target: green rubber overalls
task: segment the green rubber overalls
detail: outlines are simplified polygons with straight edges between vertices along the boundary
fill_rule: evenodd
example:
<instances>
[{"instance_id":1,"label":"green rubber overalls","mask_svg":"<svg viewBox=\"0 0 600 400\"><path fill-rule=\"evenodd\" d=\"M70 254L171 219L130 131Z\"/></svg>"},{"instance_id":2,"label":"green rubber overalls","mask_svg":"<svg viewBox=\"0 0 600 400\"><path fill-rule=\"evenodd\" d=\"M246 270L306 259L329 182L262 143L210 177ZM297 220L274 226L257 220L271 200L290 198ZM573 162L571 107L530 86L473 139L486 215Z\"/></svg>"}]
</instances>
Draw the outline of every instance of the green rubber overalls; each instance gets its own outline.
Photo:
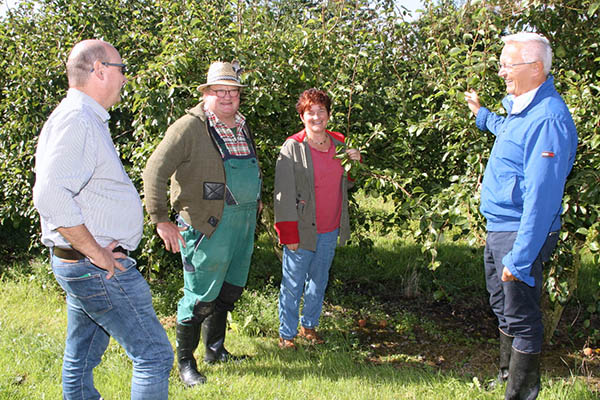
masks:
<instances>
[{"instance_id":1,"label":"green rubber overalls","mask_svg":"<svg viewBox=\"0 0 600 400\"><path fill-rule=\"evenodd\" d=\"M197 302L212 302L217 298L224 282L244 288L247 280L254 243L254 236L257 218L257 208L261 185L258 163L255 155L238 158L231 156L224 144L219 143L224 155L224 165L227 189L231 195L225 203L222 217L216 229L210 238L196 230L180 217L178 217L178 225L189 227L182 234L186 247L180 246L182 259L184 266L184 295L178 304L177 319L179 323L192 320L194 307Z\"/></svg>"}]
</instances>

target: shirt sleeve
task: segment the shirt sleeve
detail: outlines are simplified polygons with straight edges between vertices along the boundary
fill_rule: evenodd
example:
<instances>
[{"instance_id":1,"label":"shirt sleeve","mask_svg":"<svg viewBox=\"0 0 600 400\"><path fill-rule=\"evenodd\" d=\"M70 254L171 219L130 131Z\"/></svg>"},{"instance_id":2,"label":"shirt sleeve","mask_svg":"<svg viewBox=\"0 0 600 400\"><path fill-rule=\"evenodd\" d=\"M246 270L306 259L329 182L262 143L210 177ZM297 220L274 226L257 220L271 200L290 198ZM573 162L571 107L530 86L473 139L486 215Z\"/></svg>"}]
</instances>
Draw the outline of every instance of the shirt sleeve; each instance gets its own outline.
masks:
<instances>
[{"instance_id":1,"label":"shirt sleeve","mask_svg":"<svg viewBox=\"0 0 600 400\"><path fill-rule=\"evenodd\" d=\"M488 131L495 135L496 135L501 126L504 122L505 118L494 113L485 107L481 107L478 112L476 119L476 125L480 130L484 131Z\"/></svg>"},{"instance_id":2,"label":"shirt sleeve","mask_svg":"<svg viewBox=\"0 0 600 400\"><path fill-rule=\"evenodd\" d=\"M534 279L530 274L532 265L536 259L548 235L553 222L559 217L566 178L571 168L572 159L571 154L576 150L571 148L570 133L566 124L557 120L548 119L540 122L536 127L532 127L525 143L524 160L524 186L523 211L516 239L512 249L502 260L503 264L518 279L533 287L535 284Z\"/></svg>"},{"instance_id":3,"label":"shirt sleeve","mask_svg":"<svg viewBox=\"0 0 600 400\"><path fill-rule=\"evenodd\" d=\"M276 163L275 176L274 210L275 216L275 228L278 233L281 244L288 244L299 243L298 221L298 217L296 201L296 189L293 158L291 154L292 146L288 144L284 143Z\"/></svg>"},{"instance_id":4,"label":"shirt sleeve","mask_svg":"<svg viewBox=\"0 0 600 400\"><path fill-rule=\"evenodd\" d=\"M70 227L84 224L83 214L75 199L91 178L94 171L98 144L98 138L94 136L94 131L85 120L73 114L62 120L57 125L46 131L46 135L41 136L36 164L36 181L33 198L35 207L47 222L49 229L54 230L60 227Z\"/></svg>"}]
</instances>

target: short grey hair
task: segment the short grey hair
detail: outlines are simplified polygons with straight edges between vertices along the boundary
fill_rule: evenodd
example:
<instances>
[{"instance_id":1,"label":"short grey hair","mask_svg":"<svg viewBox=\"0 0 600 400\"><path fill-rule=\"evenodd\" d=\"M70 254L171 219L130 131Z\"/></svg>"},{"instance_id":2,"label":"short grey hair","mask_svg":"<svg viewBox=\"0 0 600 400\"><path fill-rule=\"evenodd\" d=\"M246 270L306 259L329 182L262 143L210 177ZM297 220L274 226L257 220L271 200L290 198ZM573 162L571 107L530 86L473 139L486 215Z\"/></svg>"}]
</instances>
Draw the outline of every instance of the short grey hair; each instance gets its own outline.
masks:
<instances>
[{"instance_id":1,"label":"short grey hair","mask_svg":"<svg viewBox=\"0 0 600 400\"><path fill-rule=\"evenodd\" d=\"M100 41L96 41L96 42L88 44L80 51L75 51L77 46L72 50L67 62L67 75L69 87L80 87L86 84L90 76L90 72L92 71L94 62L98 60L103 61L107 59L108 55L106 48L107 43Z\"/></svg>"},{"instance_id":2,"label":"short grey hair","mask_svg":"<svg viewBox=\"0 0 600 400\"><path fill-rule=\"evenodd\" d=\"M528 46L524 46L521 52L524 62L528 62L541 61L543 64L543 70L546 76L550 73L552 62L552 50L548 39L542 35L531 32L520 32L515 34L504 36L500 39L506 44L515 42L522 43L528 43Z\"/></svg>"}]
</instances>

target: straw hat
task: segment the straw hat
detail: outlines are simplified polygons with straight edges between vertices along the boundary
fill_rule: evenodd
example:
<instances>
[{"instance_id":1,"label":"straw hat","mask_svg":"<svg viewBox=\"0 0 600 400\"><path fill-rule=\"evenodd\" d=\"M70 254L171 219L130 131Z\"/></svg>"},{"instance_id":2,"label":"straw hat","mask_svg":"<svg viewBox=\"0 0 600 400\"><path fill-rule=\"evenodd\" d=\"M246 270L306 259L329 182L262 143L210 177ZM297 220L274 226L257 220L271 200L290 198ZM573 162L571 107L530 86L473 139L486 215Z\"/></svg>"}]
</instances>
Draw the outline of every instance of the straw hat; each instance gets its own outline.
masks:
<instances>
[{"instance_id":1,"label":"straw hat","mask_svg":"<svg viewBox=\"0 0 600 400\"><path fill-rule=\"evenodd\" d=\"M224 62L214 62L210 65L207 76L207 82L198 86L198 90L202 91L207 87L213 85L225 85L239 87L247 87L244 85L240 84L239 75L242 70L238 62L234 60L232 63Z\"/></svg>"}]
</instances>

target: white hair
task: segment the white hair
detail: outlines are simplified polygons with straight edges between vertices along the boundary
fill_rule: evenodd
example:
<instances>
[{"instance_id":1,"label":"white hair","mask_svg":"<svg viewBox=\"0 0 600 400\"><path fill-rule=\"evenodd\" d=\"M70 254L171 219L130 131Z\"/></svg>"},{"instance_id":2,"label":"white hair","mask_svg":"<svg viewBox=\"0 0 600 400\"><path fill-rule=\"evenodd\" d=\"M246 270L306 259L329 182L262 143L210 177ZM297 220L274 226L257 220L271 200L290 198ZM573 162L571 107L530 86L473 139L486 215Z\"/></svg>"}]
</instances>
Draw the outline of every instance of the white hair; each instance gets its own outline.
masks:
<instances>
[{"instance_id":1,"label":"white hair","mask_svg":"<svg viewBox=\"0 0 600 400\"><path fill-rule=\"evenodd\" d=\"M528 46L523 46L521 52L524 62L528 62L541 61L543 64L543 70L546 76L549 74L552 62L552 50L549 42L547 38L539 34L531 32L520 32L515 34L504 36L501 39L505 44L517 42L522 43L528 43Z\"/></svg>"}]
</instances>

